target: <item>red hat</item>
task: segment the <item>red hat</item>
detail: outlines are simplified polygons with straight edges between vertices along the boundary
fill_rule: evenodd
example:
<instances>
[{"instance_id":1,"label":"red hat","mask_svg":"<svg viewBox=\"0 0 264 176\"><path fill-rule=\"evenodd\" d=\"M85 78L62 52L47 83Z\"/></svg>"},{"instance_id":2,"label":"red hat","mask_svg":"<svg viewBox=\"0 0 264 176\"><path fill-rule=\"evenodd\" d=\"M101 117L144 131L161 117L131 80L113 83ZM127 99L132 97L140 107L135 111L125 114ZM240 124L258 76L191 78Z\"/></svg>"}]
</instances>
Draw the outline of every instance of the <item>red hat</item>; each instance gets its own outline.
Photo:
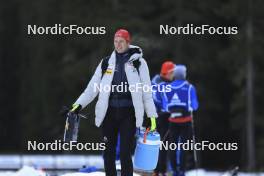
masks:
<instances>
[{"instance_id":1,"label":"red hat","mask_svg":"<svg viewBox=\"0 0 264 176\"><path fill-rule=\"evenodd\" d=\"M175 64L174 63L170 61L167 61L163 63L161 69L161 73L159 74L164 75L166 75L172 71L174 70L175 66Z\"/></svg>"},{"instance_id":2,"label":"red hat","mask_svg":"<svg viewBox=\"0 0 264 176\"><path fill-rule=\"evenodd\" d=\"M117 30L114 37L121 37L123 38L128 42L132 41L131 40L130 34L127 30L123 29L118 29L120 30Z\"/></svg>"}]
</instances>

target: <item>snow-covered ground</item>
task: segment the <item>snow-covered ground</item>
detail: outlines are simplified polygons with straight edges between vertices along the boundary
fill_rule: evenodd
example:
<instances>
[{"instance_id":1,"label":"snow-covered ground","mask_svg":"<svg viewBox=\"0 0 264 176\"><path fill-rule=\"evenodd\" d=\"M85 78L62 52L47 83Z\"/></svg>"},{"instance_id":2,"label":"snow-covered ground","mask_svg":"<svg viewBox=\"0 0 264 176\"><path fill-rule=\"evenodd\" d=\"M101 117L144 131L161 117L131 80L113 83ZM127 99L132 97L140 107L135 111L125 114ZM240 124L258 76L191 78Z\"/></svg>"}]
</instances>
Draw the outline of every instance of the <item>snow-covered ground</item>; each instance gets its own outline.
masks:
<instances>
[{"instance_id":1,"label":"snow-covered ground","mask_svg":"<svg viewBox=\"0 0 264 176\"><path fill-rule=\"evenodd\" d=\"M0 170L14 170L12 171L0 171L0 176L49 176L47 173L40 169L35 168L43 168L49 170L63 171L68 170L76 170L76 171L84 166L88 166L95 167L97 172L88 173L68 172L58 172L58 176L104 176L105 174L104 172L100 172L103 170L103 161L102 156L98 155L39 155L0 155ZM225 173L208 171L201 169L197 170L193 170L186 173L186 176L231 176L229 172ZM264 176L264 173L243 173L239 172L237 176ZM120 163L117 163L117 169L121 169ZM135 174L133 176L139 176L141 175ZM54 174L51 175L54 176Z\"/></svg>"},{"instance_id":2,"label":"snow-covered ground","mask_svg":"<svg viewBox=\"0 0 264 176\"><path fill-rule=\"evenodd\" d=\"M4 172L0 172L0 176L48 176L48 174L41 170L37 170L32 167L26 166L25 166L16 172L8 172L10 171ZM196 171L195 170L189 171L187 172L186 176L231 176L229 172L224 173L218 172L206 171L202 169L200 169ZM76 173L72 172L71 173L61 174L58 176L105 176L105 173L103 172L82 173L74 172ZM264 176L264 173L238 173L238 176ZM139 176L141 175L135 174L133 175L135 176Z\"/></svg>"}]
</instances>

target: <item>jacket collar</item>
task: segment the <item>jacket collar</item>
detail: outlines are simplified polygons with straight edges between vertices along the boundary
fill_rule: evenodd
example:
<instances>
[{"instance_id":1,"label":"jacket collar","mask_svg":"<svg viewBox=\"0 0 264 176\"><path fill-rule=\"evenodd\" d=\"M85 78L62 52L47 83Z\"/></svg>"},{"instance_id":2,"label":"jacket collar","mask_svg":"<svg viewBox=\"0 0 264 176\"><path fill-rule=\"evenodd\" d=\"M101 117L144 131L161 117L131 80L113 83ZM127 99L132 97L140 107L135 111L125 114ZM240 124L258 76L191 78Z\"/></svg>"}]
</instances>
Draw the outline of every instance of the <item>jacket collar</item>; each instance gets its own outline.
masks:
<instances>
[{"instance_id":1,"label":"jacket collar","mask_svg":"<svg viewBox=\"0 0 264 176\"><path fill-rule=\"evenodd\" d=\"M131 55L128 61L130 62L138 59L143 57L143 53L141 48L137 46L133 45L129 45L129 51ZM111 55L109 60L109 64L111 64L115 65L116 57L116 53L114 50Z\"/></svg>"},{"instance_id":2,"label":"jacket collar","mask_svg":"<svg viewBox=\"0 0 264 176\"><path fill-rule=\"evenodd\" d=\"M137 60L138 59L143 57L143 53L141 48L137 46L133 45L129 45L129 51L131 55L129 61Z\"/></svg>"}]
</instances>

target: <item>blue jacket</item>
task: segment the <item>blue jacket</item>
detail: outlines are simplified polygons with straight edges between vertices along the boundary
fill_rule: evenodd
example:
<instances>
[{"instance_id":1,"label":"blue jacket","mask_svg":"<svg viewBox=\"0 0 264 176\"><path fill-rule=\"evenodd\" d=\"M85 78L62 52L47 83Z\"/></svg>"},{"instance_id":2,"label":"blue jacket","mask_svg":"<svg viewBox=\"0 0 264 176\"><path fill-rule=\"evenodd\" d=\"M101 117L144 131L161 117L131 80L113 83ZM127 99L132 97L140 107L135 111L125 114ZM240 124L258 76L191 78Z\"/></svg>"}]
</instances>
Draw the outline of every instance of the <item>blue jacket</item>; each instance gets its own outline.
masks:
<instances>
[{"instance_id":1,"label":"blue jacket","mask_svg":"<svg viewBox=\"0 0 264 176\"><path fill-rule=\"evenodd\" d=\"M161 85L170 85L171 87L171 91L167 92L157 92L156 91L154 100L158 107L164 111L168 112L172 113L170 112L176 111L180 109L186 112L189 112L197 110L199 105L198 102L195 87L187 81L185 80L175 80L175 81L168 83L170 82L162 82Z\"/></svg>"},{"instance_id":2,"label":"blue jacket","mask_svg":"<svg viewBox=\"0 0 264 176\"><path fill-rule=\"evenodd\" d=\"M166 110L164 109L163 109L161 100L160 93L157 92L158 90L156 86L160 85L158 84L163 84L164 82L164 80L160 77L161 76L157 74L157 75L154 76L151 82L153 86L153 97L154 103L156 107L156 109L158 113Z\"/></svg>"}]
</instances>

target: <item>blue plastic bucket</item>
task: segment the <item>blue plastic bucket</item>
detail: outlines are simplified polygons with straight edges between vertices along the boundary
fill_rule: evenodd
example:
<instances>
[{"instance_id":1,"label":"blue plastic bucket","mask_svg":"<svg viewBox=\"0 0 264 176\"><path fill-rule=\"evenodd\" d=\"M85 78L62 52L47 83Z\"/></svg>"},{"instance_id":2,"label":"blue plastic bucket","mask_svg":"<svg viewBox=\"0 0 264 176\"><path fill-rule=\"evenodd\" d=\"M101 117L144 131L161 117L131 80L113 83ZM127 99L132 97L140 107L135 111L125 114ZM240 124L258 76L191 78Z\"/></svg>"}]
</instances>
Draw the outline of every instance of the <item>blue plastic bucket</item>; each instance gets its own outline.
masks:
<instances>
[{"instance_id":1,"label":"blue plastic bucket","mask_svg":"<svg viewBox=\"0 0 264 176\"><path fill-rule=\"evenodd\" d=\"M155 169L157 165L158 161L159 152L160 142L160 137L159 133L155 132L150 132L147 130L142 130L144 131L140 131L139 136L137 142L134 158L134 168L137 170L147 171L151 171Z\"/></svg>"}]
</instances>

